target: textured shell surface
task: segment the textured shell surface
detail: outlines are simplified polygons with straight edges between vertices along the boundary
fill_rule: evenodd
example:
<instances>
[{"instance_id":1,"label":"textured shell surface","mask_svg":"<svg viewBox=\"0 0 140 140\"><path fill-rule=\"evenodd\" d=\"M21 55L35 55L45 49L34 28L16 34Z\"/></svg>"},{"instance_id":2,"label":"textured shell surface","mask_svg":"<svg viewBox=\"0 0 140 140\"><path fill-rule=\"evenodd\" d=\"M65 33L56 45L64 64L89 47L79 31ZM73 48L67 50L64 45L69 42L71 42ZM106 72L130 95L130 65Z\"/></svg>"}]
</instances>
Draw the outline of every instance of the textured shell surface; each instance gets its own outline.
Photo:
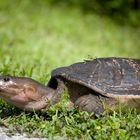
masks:
<instances>
[{"instance_id":1,"label":"textured shell surface","mask_svg":"<svg viewBox=\"0 0 140 140\"><path fill-rule=\"evenodd\" d=\"M58 78L61 77L72 82L80 84L89 88L103 95L108 96L131 96L135 97L140 96L140 60L136 59L124 58L96 58L96 59L88 61L76 63L71 65L67 67L64 67L58 68L52 71L52 77Z\"/></svg>"}]
</instances>

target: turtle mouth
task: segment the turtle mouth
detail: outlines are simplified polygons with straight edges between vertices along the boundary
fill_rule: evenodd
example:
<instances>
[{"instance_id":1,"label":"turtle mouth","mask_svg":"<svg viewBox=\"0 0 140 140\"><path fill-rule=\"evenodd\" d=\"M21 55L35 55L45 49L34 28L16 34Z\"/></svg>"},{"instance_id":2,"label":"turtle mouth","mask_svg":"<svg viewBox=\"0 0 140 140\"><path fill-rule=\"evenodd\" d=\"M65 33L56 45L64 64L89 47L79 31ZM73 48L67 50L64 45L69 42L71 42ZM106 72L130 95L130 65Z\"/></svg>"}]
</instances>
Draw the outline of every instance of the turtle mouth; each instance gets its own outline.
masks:
<instances>
[{"instance_id":1,"label":"turtle mouth","mask_svg":"<svg viewBox=\"0 0 140 140\"><path fill-rule=\"evenodd\" d=\"M6 86L8 85L0 86L0 97L5 100L7 100L9 102L16 103L14 102L22 103L26 103L28 100L25 93L23 88L21 86L17 86L15 83L14 85L10 85Z\"/></svg>"},{"instance_id":2,"label":"turtle mouth","mask_svg":"<svg viewBox=\"0 0 140 140\"><path fill-rule=\"evenodd\" d=\"M10 79L5 79L5 77L0 77L0 98L11 104L15 105L15 106L24 110L29 111L38 110L43 108L47 106L49 106L50 103L55 103L53 102L57 101L56 97L55 90L53 89L57 88L57 81L54 87L52 88L44 86L43 85L39 83L34 80L28 78L18 77L10 77Z\"/></svg>"},{"instance_id":3,"label":"turtle mouth","mask_svg":"<svg viewBox=\"0 0 140 140\"><path fill-rule=\"evenodd\" d=\"M36 90L31 86L29 85L28 87L31 87L29 88L26 87L28 86L24 85L18 85L14 84L16 85L4 86L0 86L0 98L1 98L9 103L14 105L19 108L25 110L30 110L30 111L34 109L35 110L41 106L39 101L39 103L38 104L39 97L35 95Z\"/></svg>"}]
</instances>

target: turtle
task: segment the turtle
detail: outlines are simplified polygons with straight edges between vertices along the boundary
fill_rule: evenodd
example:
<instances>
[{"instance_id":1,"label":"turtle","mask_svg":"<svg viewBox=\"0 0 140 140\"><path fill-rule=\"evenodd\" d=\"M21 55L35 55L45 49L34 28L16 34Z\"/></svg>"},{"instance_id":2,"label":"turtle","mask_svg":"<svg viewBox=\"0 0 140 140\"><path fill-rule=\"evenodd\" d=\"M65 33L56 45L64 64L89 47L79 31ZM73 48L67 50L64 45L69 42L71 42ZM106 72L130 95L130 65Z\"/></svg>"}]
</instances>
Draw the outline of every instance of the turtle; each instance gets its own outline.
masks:
<instances>
[{"instance_id":1,"label":"turtle","mask_svg":"<svg viewBox=\"0 0 140 140\"><path fill-rule=\"evenodd\" d=\"M129 58L113 57L106 58L98 58L75 63L69 66L61 67L54 69L51 73L51 77L46 86L32 79L27 77L23 77L5 76L4 75L0 76L0 98L13 105L17 107L26 111L36 111L44 109L49 109L49 107L61 101L61 95L67 90L70 97L70 101L73 105L81 110L94 113L95 114L101 114L105 111L106 107L112 110L116 108L119 104L124 105L128 108L136 109L136 111L140 112L140 60L136 59Z\"/></svg>"}]
</instances>

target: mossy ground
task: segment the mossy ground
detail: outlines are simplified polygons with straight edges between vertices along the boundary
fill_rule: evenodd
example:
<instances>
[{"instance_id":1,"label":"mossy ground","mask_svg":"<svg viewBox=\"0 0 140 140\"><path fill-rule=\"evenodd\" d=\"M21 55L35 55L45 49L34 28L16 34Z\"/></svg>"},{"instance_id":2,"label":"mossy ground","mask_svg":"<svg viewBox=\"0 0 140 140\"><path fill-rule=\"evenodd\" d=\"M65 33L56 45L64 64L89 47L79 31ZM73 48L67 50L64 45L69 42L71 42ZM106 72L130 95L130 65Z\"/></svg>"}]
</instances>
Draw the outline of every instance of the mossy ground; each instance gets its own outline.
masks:
<instances>
[{"instance_id":1,"label":"mossy ground","mask_svg":"<svg viewBox=\"0 0 140 140\"><path fill-rule=\"evenodd\" d=\"M133 28L126 24L122 26L114 23L109 17L105 17L94 13L89 13L83 14L79 8L60 6L51 6L44 1L35 1L1 0L0 5L0 74L20 76L27 76L37 80L46 85L50 77L50 73L52 69L61 66L69 65L76 62L91 58L102 57L109 57L113 56L120 57L127 57L140 58L139 48L140 50L140 28ZM92 139L115 140L120 139L125 140L136 139L140 139L140 115L133 111L128 111L127 113L119 111L115 112L111 115L106 114L96 119L93 119L90 114L75 109L67 110L65 107L65 101L58 104L45 113L28 113L20 110L1 101L0 104L0 124L8 126L13 133L16 131L28 133L30 136L45 137L52 139L60 137L64 139L68 138L73 139ZM63 100L65 100L65 96Z\"/></svg>"}]
</instances>

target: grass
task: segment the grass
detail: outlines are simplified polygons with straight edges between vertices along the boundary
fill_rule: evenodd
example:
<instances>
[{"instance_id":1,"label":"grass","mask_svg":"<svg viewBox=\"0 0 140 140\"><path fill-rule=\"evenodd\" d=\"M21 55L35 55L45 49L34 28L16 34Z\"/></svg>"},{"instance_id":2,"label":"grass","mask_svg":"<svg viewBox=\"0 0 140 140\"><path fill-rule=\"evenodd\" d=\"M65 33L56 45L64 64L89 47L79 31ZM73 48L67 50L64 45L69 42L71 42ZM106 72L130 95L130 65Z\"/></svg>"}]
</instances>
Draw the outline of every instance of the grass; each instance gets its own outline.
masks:
<instances>
[{"instance_id":1,"label":"grass","mask_svg":"<svg viewBox=\"0 0 140 140\"><path fill-rule=\"evenodd\" d=\"M51 6L44 1L37 1L1 0L0 7L0 57L1 55L0 64L0 73L18 76L27 76L37 80L46 85L50 77L51 70L57 67L68 65L85 59L99 57L109 57L113 56L120 57L127 57L140 58L139 50L140 46L139 35L140 37L140 28L133 28L126 24L122 26L114 23L110 18L105 17L92 13L83 14L78 8L70 8L63 6ZM106 114L94 120L88 112L81 112L76 109L67 110L65 107L65 98L63 98L62 102L43 113L39 112L30 113L24 112L8 104L1 100L0 105L0 123L9 127L12 133L18 131L22 133L25 132L31 136L42 137L46 137L50 139L78 139L115 140L119 139L126 140L140 139L140 115L133 111L122 113L121 111L115 112L111 115Z\"/></svg>"}]
</instances>

